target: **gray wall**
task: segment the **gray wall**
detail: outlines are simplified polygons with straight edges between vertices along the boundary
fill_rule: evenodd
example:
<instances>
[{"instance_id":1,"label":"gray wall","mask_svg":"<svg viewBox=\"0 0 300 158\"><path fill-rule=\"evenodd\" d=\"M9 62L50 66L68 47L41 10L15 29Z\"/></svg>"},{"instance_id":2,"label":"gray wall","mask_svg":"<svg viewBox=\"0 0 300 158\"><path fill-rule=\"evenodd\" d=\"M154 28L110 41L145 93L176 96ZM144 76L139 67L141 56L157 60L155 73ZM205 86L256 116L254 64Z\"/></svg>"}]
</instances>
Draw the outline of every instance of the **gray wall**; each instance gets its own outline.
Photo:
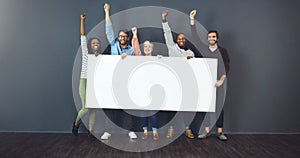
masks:
<instances>
[{"instance_id":1,"label":"gray wall","mask_svg":"<svg viewBox=\"0 0 300 158\"><path fill-rule=\"evenodd\" d=\"M225 131L235 133L257 133L261 132L268 133L289 133L300 132L300 114L300 102L298 96L300 76L299 71L300 64L297 60L300 56L297 46L300 26L299 16L300 2L296 0L253 0L249 1L229 0L182 0L146 1L136 0L120 1L108 1L111 5L111 15L119 11L138 6L163 6L175 9L188 14L190 10L194 8L198 10L197 20L207 29L216 29L220 31L220 44L228 49L231 60L231 69L229 74L227 96L225 107ZM87 33L104 18L103 5L105 1L93 0L86 1L78 0L51 1L47 0L0 0L0 72L1 76L0 89L0 131L28 131L51 132L69 132L77 111L74 104L72 89L72 69L76 54L80 44L79 35L79 15L84 9L89 17L86 23Z\"/></svg>"}]
</instances>

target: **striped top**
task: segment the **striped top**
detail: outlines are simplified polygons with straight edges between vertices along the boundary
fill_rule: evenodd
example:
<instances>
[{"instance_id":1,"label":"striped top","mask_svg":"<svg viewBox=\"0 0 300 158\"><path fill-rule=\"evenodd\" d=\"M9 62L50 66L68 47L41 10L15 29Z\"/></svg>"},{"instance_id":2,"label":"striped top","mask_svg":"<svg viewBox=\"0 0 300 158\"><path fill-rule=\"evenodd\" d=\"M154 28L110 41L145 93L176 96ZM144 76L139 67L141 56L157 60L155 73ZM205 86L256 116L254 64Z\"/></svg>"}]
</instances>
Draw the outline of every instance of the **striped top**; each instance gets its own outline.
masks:
<instances>
[{"instance_id":1,"label":"striped top","mask_svg":"<svg viewBox=\"0 0 300 158\"><path fill-rule=\"evenodd\" d=\"M87 43L86 36L81 35L81 41L82 57L82 63L81 74L81 78L87 78L87 70L88 58L88 54L87 56L88 52Z\"/></svg>"}]
</instances>

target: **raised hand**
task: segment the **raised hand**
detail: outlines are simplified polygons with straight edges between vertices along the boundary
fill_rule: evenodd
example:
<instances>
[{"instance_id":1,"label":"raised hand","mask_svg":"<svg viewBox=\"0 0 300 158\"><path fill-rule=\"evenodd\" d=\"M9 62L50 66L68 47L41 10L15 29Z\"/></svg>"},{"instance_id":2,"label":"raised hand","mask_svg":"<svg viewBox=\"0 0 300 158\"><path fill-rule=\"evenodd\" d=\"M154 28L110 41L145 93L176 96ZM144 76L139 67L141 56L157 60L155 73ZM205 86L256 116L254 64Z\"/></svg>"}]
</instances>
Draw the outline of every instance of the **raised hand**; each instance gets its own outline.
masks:
<instances>
[{"instance_id":1,"label":"raised hand","mask_svg":"<svg viewBox=\"0 0 300 158\"><path fill-rule=\"evenodd\" d=\"M195 24L195 19L194 21L196 14L197 11L195 9L191 11L190 14L190 25L194 26Z\"/></svg>"},{"instance_id":2,"label":"raised hand","mask_svg":"<svg viewBox=\"0 0 300 158\"><path fill-rule=\"evenodd\" d=\"M168 10L164 10L162 13L162 20L165 21L166 21L166 17L168 16Z\"/></svg>"},{"instance_id":3,"label":"raised hand","mask_svg":"<svg viewBox=\"0 0 300 158\"><path fill-rule=\"evenodd\" d=\"M131 28L133 36L136 37L137 37L137 29L138 28L134 27L132 28Z\"/></svg>"},{"instance_id":4,"label":"raised hand","mask_svg":"<svg viewBox=\"0 0 300 158\"><path fill-rule=\"evenodd\" d=\"M86 14L84 13L80 15L81 20L85 20L86 18Z\"/></svg>"},{"instance_id":5,"label":"raised hand","mask_svg":"<svg viewBox=\"0 0 300 158\"><path fill-rule=\"evenodd\" d=\"M195 9L191 11L190 14L190 18L193 19L194 19L194 18L196 15L197 11Z\"/></svg>"},{"instance_id":6,"label":"raised hand","mask_svg":"<svg viewBox=\"0 0 300 158\"><path fill-rule=\"evenodd\" d=\"M105 12L109 12L110 8L110 5L107 3L105 3L104 6L104 10Z\"/></svg>"}]
</instances>

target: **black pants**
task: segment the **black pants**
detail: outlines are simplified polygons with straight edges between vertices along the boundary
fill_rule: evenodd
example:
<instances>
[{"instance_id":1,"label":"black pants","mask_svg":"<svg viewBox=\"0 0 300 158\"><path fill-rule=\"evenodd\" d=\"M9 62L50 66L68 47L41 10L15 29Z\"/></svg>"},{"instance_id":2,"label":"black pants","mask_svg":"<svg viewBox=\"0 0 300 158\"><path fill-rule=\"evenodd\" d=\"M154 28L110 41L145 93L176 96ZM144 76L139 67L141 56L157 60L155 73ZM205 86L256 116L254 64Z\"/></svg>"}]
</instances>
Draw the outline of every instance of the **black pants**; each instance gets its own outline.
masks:
<instances>
[{"instance_id":1,"label":"black pants","mask_svg":"<svg viewBox=\"0 0 300 158\"><path fill-rule=\"evenodd\" d=\"M119 127L129 131L133 131L136 129L135 126L139 126L138 122L139 118L129 114L124 111L120 109L105 109L103 110L105 114L107 119L108 119ZM109 131L108 132L112 130L113 126L106 123L105 126L105 131Z\"/></svg>"},{"instance_id":2,"label":"black pants","mask_svg":"<svg viewBox=\"0 0 300 158\"><path fill-rule=\"evenodd\" d=\"M207 121L203 122L205 117L208 114L204 112L200 112L198 113L197 113L192 123L196 124L194 125L199 125L199 123L205 123L204 124L205 128L206 127L210 126L210 120L205 120ZM224 111L223 108L216 122L216 127L219 128L223 128L224 116ZM209 117L207 118L209 119Z\"/></svg>"}]
</instances>

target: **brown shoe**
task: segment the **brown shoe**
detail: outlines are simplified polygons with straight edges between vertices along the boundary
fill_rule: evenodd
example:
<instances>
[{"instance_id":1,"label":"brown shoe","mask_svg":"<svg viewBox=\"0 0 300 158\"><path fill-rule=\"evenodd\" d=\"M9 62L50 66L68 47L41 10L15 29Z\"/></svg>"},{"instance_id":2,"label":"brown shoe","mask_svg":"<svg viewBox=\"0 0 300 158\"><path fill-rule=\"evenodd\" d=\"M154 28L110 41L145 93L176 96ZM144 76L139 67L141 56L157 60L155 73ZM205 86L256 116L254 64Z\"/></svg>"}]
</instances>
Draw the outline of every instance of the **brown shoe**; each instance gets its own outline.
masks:
<instances>
[{"instance_id":1,"label":"brown shoe","mask_svg":"<svg viewBox=\"0 0 300 158\"><path fill-rule=\"evenodd\" d=\"M153 140L159 140L159 138L158 133L153 133Z\"/></svg>"},{"instance_id":2,"label":"brown shoe","mask_svg":"<svg viewBox=\"0 0 300 158\"><path fill-rule=\"evenodd\" d=\"M168 139L173 137L174 133L174 131L173 127L170 127L168 130L168 132L166 138L168 138Z\"/></svg>"},{"instance_id":3,"label":"brown shoe","mask_svg":"<svg viewBox=\"0 0 300 158\"><path fill-rule=\"evenodd\" d=\"M142 138L144 140L148 138L148 133L143 133Z\"/></svg>"},{"instance_id":4,"label":"brown shoe","mask_svg":"<svg viewBox=\"0 0 300 158\"><path fill-rule=\"evenodd\" d=\"M195 138L195 137L191 130L189 129L188 128L185 132L185 134L188 138L192 139Z\"/></svg>"}]
</instances>

